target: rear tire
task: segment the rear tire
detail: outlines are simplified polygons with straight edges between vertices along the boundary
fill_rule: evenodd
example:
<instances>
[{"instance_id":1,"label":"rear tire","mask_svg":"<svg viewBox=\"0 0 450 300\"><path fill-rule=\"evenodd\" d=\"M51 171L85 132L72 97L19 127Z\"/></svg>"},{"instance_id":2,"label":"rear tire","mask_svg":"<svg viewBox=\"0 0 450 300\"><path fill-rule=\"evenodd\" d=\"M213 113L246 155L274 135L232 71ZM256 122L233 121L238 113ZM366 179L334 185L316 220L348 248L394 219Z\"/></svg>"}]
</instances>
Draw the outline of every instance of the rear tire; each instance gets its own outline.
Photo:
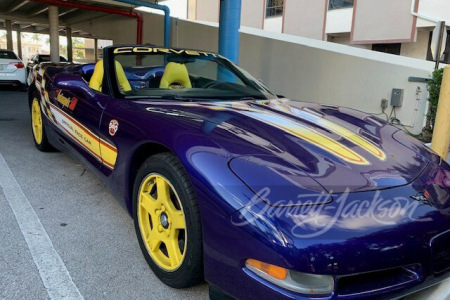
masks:
<instances>
[{"instance_id":1,"label":"rear tire","mask_svg":"<svg viewBox=\"0 0 450 300\"><path fill-rule=\"evenodd\" d=\"M137 237L144 256L156 276L164 283L174 288L186 288L203 281L203 260L202 235L199 209L194 191L187 174L178 158L170 153L161 153L150 157L143 163L138 172L135 180L133 194L133 215Z\"/></svg>"},{"instance_id":2,"label":"rear tire","mask_svg":"<svg viewBox=\"0 0 450 300\"><path fill-rule=\"evenodd\" d=\"M37 149L43 152L51 152L56 150L49 142L47 136L40 104L40 101L38 100L39 96L37 93L34 93L32 102L30 106L31 118L31 126L33 138L35 145Z\"/></svg>"}]
</instances>

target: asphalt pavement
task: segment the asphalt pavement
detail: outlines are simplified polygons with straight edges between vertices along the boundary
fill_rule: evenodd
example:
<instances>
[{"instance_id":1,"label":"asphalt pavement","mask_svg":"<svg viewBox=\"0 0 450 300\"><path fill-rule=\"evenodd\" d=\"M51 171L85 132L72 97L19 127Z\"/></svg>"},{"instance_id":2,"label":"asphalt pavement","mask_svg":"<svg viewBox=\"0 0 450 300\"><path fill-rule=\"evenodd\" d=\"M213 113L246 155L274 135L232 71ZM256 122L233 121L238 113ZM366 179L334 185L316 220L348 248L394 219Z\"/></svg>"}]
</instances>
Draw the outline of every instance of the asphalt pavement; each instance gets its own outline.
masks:
<instances>
[{"instance_id":1,"label":"asphalt pavement","mask_svg":"<svg viewBox=\"0 0 450 300\"><path fill-rule=\"evenodd\" d=\"M157 279L148 266L141 253L135 234L132 220L127 213L110 194L99 180L79 163L64 153L42 153L35 148L32 137L26 93L0 88L0 179L8 183L7 188L0 186L0 299L56 299L57 291L68 287L74 289L74 294L86 299L208 299L208 288L205 283L190 289L178 290L166 286ZM410 299L450 299L450 280L408 298Z\"/></svg>"},{"instance_id":2,"label":"asphalt pavement","mask_svg":"<svg viewBox=\"0 0 450 300\"><path fill-rule=\"evenodd\" d=\"M208 288L206 284L183 290L173 289L160 282L151 271L141 253L135 234L132 220L128 214L110 194L99 180L79 163L64 153L42 153L35 148L31 134L29 113L27 105L26 93L0 88L0 166L3 158L22 194L22 201L31 205L27 213L34 211L36 218L31 218L19 209L14 210L9 202L14 200L17 189L6 191L0 187L0 299L50 299L54 293L48 285L49 280L48 267L61 271L52 280L60 285L69 279L84 299L208 299ZM40 241L53 250L47 252L42 252L34 241ZM29 227L36 228L36 221L42 226L31 232ZM39 240L42 236L48 235L48 239ZM2 174L6 177L4 168L0 167ZM48 257L50 252L57 255Z\"/></svg>"}]
</instances>

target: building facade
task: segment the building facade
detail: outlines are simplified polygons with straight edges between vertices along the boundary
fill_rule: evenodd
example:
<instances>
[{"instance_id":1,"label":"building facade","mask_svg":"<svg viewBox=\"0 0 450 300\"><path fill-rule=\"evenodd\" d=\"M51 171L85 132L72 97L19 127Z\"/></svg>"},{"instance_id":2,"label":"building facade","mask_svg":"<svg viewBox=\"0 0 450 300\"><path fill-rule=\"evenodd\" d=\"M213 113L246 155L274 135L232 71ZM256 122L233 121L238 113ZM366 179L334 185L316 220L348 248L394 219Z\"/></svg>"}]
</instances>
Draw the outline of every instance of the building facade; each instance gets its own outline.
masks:
<instances>
[{"instance_id":1,"label":"building facade","mask_svg":"<svg viewBox=\"0 0 450 300\"><path fill-rule=\"evenodd\" d=\"M450 23L450 1L446 0L316 0L242 0L242 6L241 25L255 28L342 44L398 55L427 60L432 60L430 49L432 31L437 24L412 16L412 10L421 14ZM188 0L188 19L215 22L219 22L219 10L220 0ZM444 63L450 63L450 31L449 33L445 51L440 60Z\"/></svg>"}]
</instances>

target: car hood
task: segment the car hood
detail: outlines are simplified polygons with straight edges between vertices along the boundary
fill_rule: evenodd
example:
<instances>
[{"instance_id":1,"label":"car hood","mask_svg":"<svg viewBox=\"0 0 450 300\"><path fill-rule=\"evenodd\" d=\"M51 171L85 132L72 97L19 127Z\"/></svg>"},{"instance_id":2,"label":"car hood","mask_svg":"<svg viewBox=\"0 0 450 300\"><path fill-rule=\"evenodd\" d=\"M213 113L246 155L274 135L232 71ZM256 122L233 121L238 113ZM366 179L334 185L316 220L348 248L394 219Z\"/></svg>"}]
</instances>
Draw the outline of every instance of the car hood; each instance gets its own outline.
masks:
<instances>
[{"instance_id":1,"label":"car hood","mask_svg":"<svg viewBox=\"0 0 450 300\"><path fill-rule=\"evenodd\" d=\"M203 102L188 102L176 104L159 105L158 108L146 108L179 117L183 116L202 121L201 130L223 148L236 157L258 158L232 164L243 172L239 176L247 182L252 175L252 163L257 165L263 155L277 158L269 161L283 161L282 165L288 165L309 178L308 185L312 179L318 187L314 190L326 189L330 193L370 191L404 185L413 181L431 161L437 160L434 154L420 144L409 138L402 131L379 118L362 112L346 108L293 101L285 99L263 101ZM268 165L265 158L263 164Z\"/></svg>"}]
</instances>

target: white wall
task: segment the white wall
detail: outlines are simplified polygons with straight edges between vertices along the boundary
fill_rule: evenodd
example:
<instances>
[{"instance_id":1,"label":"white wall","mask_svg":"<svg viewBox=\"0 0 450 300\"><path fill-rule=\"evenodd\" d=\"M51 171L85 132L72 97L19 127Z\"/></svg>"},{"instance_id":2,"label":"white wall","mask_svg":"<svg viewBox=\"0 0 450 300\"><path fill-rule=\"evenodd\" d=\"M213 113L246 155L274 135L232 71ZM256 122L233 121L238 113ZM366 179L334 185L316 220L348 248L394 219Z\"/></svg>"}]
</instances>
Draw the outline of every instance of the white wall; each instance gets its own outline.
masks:
<instances>
[{"instance_id":1,"label":"white wall","mask_svg":"<svg viewBox=\"0 0 450 300\"><path fill-rule=\"evenodd\" d=\"M353 8L347 8L343 9L338 9L332 10L327 12L326 32L327 34L332 33L347 33L351 32L352 20L353 12Z\"/></svg>"},{"instance_id":2,"label":"white wall","mask_svg":"<svg viewBox=\"0 0 450 300\"><path fill-rule=\"evenodd\" d=\"M438 19L445 21L450 24L450 1L446 0L419 0L419 13Z\"/></svg>"},{"instance_id":3,"label":"white wall","mask_svg":"<svg viewBox=\"0 0 450 300\"><path fill-rule=\"evenodd\" d=\"M281 33L282 31L283 21L283 17L281 16L278 16L274 17L269 17L264 20L264 30L266 30L270 32L274 32Z\"/></svg>"},{"instance_id":4,"label":"white wall","mask_svg":"<svg viewBox=\"0 0 450 300\"><path fill-rule=\"evenodd\" d=\"M294 36L268 32L243 26L241 30L240 65L258 78L262 79L274 92L299 100L345 106L373 113L381 113L380 104L382 98L390 99L392 88L405 88L404 106L398 109L397 116L404 124L413 126L412 132L419 133L423 124L427 93L425 83L408 83L408 77L428 77L433 70L434 64L426 61L376 52L343 45ZM184 20L178 20L177 24L172 21L172 40L174 46L217 51L218 37L217 24L213 23ZM93 33L104 38L114 39L115 43L133 43L135 34L134 20L123 18L119 21L114 16L90 21L80 25L94 29ZM163 38L162 32L163 16L145 16L144 42L158 44L162 44ZM420 93L416 121L413 125L416 103L416 90L418 86L424 92ZM117 27L116 23L120 24L121 31L109 29Z\"/></svg>"}]
</instances>

